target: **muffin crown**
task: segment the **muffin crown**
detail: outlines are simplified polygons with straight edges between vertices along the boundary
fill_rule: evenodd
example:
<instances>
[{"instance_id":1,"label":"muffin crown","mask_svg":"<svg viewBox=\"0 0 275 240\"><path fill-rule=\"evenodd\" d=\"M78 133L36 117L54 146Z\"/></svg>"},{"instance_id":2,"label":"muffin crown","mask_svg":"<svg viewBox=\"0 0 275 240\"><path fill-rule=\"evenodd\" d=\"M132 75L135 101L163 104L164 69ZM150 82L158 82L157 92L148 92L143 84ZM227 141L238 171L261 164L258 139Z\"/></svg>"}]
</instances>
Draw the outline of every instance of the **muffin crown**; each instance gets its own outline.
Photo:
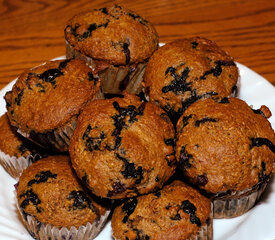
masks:
<instances>
[{"instance_id":1,"label":"muffin crown","mask_svg":"<svg viewBox=\"0 0 275 240\"><path fill-rule=\"evenodd\" d=\"M177 114L181 115L192 103L202 98L221 98L229 96L236 93L237 88L236 86L239 74L238 69L232 57L220 48L213 41L199 37L192 37L194 38L182 39L168 43L154 52L147 65L144 77L144 84L145 90L151 101L158 103L163 108L172 115Z\"/></svg>"},{"instance_id":2,"label":"muffin crown","mask_svg":"<svg viewBox=\"0 0 275 240\"><path fill-rule=\"evenodd\" d=\"M113 214L112 221L113 236L117 239L127 239L132 240L136 239L169 240L173 240L188 239L191 235L196 233L204 224L211 224L211 201L203 196L198 191L180 181L176 181L171 184L166 186L157 192L135 198L132 198L126 201L115 209Z\"/></svg>"},{"instance_id":3,"label":"muffin crown","mask_svg":"<svg viewBox=\"0 0 275 240\"><path fill-rule=\"evenodd\" d=\"M274 131L266 118L270 115L269 109L263 106L258 110L254 110L243 101L236 98L225 98L221 100L206 99L198 101L189 107L180 119L177 125L177 136L178 140L176 150L176 155L183 172L190 181L208 192L213 193L248 189L259 183L267 181L272 171L275 158L275 138Z\"/></svg>"},{"instance_id":4,"label":"muffin crown","mask_svg":"<svg viewBox=\"0 0 275 240\"><path fill-rule=\"evenodd\" d=\"M147 60L158 47L158 36L154 27L146 20L135 13L120 6L116 5L108 8L95 9L85 13L81 13L72 18L68 23L64 31L66 40L78 51L85 55L91 57L95 60L103 60L110 64L117 65L126 65Z\"/></svg>"},{"instance_id":5,"label":"muffin crown","mask_svg":"<svg viewBox=\"0 0 275 240\"><path fill-rule=\"evenodd\" d=\"M19 180L17 191L18 204L25 215L25 216L30 215L34 217L42 223L58 227L65 227L69 228L72 226L78 227L84 225L88 222L92 223L100 218L106 211L106 209L96 203L87 193L82 187L70 164L69 157L60 155L58 156L52 156L38 161L25 170L23 172Z\"/></svg>"},{"instance_id":6,"label":"muffin crown","mask_svg":"<svg viewBox=\"0 0 275 240\"><path fill-rule=\"evenodd\" d=\"M76 128L72 137L69 150L72 159L72 163L78 175L96 195L109 198L121 198L133 196L149 192L156 188L161 187L166 180L173 174L175 168L174 149L173 151L174 139L174 133L173 126L163 111L152 103L140 102L136 96L127 94L122 98L116 98L105 100L95 100L84 109L78 120Z\"/></svg>"},{"instance_id":7,"label":"muffin crown","mask_svg":"<svg viewBox=\"0 0 275 240\"><path fill-rule=\"evenodd\" d=\"M8 116L12 125L18 128L23 132L28 133L32 131L42 133L55 129L64 125L80 113L81 109L92 99L96 96L100 89L100 80L94 76L91 69L83 62L79 60L60 60L56 61L51 61L22 73L17 80L11 91L6 93L5 97Z\"/></svg>"}]
</instances>

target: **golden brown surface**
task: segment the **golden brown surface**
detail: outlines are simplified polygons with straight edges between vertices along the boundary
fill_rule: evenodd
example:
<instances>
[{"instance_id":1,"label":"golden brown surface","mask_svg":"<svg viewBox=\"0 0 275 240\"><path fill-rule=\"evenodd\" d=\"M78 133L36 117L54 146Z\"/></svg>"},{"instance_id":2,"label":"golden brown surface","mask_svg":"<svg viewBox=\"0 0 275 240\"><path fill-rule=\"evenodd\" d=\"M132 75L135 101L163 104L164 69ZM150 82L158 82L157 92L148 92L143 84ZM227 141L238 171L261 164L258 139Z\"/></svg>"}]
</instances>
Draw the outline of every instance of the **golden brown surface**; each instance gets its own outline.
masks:
<instances>
[{"instance_id":1,"label":"golden brown surface","mask_svg":"<svg viewBox=\"0 0 275 240\"><path fill-rule=\"evenodd\" d=\"M160 37L160 42L168 42L179 38L197 36L202 36L213 40L232 55L235 60L249 67L263 76L274 85L275 81L275 40L274 31L275 9L275 1L267 0L252 0L248 1L230 0L185 1L179 0L166 1L162 0L134 1L118 0L117 3L138 13L154 25ZM90 1L86 0L74 1L41 1L5 0L0 2L0 57L0 89L6 85L20 74L24 69L32 67L58 56L65 55L64 32L64 27L69 19L76 14L91 9L112 6L115 1Z\"/></svg>"},{"instance_id":2,"label":"golden brown surface","mask_svg":"<svg viewBox=\"0 0 275 240\"><path fill-rule=\"evenodd\" d=\"M175 162L172 145L174 140L174 130L172 124L162 110L152 103L141 103L135 95L125 95L125 98L115 98L107 100L96 100L92 102L84 109L78 120L77 125L70 143L70 155L72 160L72 164L78 175L96 195L115 199L135 196L139 193L144 194L161 187L171 176L174 172L175 168Z\"/></svg>"},{"instance_id":3,"label":"golden brown surface","mask_svg":"<svg viewBox=\"0 0 275 240\"><path fill-rule=\"evenodd\" d=\"M98 9L78 14L69 21L64 31L66 40L78 51L96 60L103 60L110 64L117 65L125 65L139 62L143 62L151 56L154 51L158 48L158 36L154 27L150 23L134 12L117 5L111 7Z\"/></svg>"},{"instance_id":4,"label":"golden brown surface","mask_svg":"<svg viewBox=\"0 0 275 240\"><path fill-rule=\"evenodd\" d=\"M84 191L71 167L68 156L63 156L59 155L42 159L35 163L25 170L23 172L19 180L19 183L17 191L17 197L20 207L24 210L26 214L33 216L39 221L43 223L48 223L61 228L63 226L68 228L72 226L78 227L94 221L104 214L106 210L101 206L94 202ZM88 206L91 202L91 207Z\"/></svg>"},{"instance_id":5,"label":"golden brown surface","mask_svg":"<svg viewBox=\"0 0 275 240\"><path fill-rule=\"evenodd\" d=\"M235 89L239 75L237 68L232 57L225 52L211 40L199 37L194 37L171 42L155 51L149 61L145 70L144 81L145 92L148 94L150 101L156 102L167 111L171 110L174 112L181 113L192 103L201 98L207 98L211 97L220 98L226 97L231 95L231 93L236 93Z\"/></svg>"},{"instance_id":6,"label":"golden brown surface","mask_svg":"<svg viewBox=\"0 0 275 240\"><path fill-rule=\"evenodd\" d=\"M131 240L138 239L163 240L179 240L186 239L198 230L200 225L203 225L210 216L211 208L210 200L203 196L196 190L179 181L176 181L157 192L138 197L137 199L131 199L116 208L112 217L112 222L113 236L117 239L127 239Z\"/></svg>"},{"instance_id":7,"label":"golden brown surface","mask_svg":"<svg viewBox=\"0 0 275 240\"><path fill-rule=\"evenodd\" d=\"M6 113L0 117L0 150L6 154L13 156L19 157L22 156L27 156L31 153L30 152L27 148L23 147L21 152L20 150L23 145L23 143L16 133L10 126L7 115Z\"/></svg>"},{"instance_id":8,"label":"golden brown surface","mask_svg":"<svg viewBox=\"0 0 275 240\"><path fill-rule=\"evenodd\" d=\"M54 129L63 126L79 113L84 106L92 99L96 97L96 95L99 90L100 81L97 81L90 77L91 69L83 62L79 60L66 61L60 60L58 61L50 61L45 64L32 69L27 70L22 73L13 87L12 91L7 93L5 97L8 108L8 115L12 125L17 127L23 132L28 133L32 130L36 132L43 133Z\"/></svg>"},{"instance_id":9,"label":"golden brown surface","mask_svg":"<svg viewBox=\"0 0 275 240\"><path fill-rule=\"evenodd\" d=\"M201 100L190 106L179 120L177 125L178 139L176 150L176 156L188 179L201 188L211 193L216 193L229 190L243 190L251 187L264 180L272 171L275 158L274 146L275 142L275 136L274 131L268 121L264 116L269 117L270 113L266 108L262 108L254 112L244 101L236 98L229 98L228 100L224 99L220 103L211 99Z\"/></svg>"}]
</instances>

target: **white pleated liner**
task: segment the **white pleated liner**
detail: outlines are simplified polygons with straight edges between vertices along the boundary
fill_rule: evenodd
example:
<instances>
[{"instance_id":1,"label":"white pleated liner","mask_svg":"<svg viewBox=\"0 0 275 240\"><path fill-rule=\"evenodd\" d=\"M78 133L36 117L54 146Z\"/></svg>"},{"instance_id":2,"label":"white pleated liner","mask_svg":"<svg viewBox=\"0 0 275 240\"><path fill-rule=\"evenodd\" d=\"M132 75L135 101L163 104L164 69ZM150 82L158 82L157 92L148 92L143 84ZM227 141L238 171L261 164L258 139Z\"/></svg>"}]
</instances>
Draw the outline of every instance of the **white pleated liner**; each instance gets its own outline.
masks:
<instances>
[{"instance_id":1,"label":"white pleated liner","mask_svg":"<svg viewBox=\"0 0 275 240\"><path fill-rule=\"evenodd\" d=\"M123 90L127 91L128 93L139 94L142 89L142 82L145 69L147 64L147 60L143 62L132 65L128 65L118 66L111 65L102 71L98 71L98 74L101 80L104 93L115 94L121 94L120 84L127 78L128 78L127 84ZM79 59L85 61L93 70L97 71L96 62L92 58L87 56L76 50L74 48L67 40L66 43L66 58L72 58Z\"/></svg>"},{"instance_id":2,"label":"white pleated liner","mask_svg":"<svg viewBox=\"0 0 275 240\"><path fill-rule=\"evenodd\" d=\"M33 162L33 159L41 159L42 157L41 155L37 153L28 155L29 156L25 157L22 156L18 158L14 156L11 156L5 153L0 150L0 162L1 164L4 168L11 176L17 180L18 180L22 173L24 169L25 169L30 166Z\"/></svg>"}]
</instances>

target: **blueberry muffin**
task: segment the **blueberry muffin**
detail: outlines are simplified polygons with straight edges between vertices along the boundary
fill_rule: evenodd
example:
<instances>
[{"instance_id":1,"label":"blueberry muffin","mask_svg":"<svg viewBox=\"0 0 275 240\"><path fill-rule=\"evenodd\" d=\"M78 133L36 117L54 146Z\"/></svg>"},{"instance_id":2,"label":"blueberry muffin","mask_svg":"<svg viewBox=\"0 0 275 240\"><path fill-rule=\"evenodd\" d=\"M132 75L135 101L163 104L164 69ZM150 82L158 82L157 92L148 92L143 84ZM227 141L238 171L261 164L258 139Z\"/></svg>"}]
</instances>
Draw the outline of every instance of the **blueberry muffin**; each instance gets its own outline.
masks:
<instances>
[{"instance_id":1,"label":"blueberry muffin","mask_svg":"<svg viewBox=\"0 0 275 240\"><path fill-rule=\"evenodd\" d=\"M214 218L229 218L241 215L250 209L259 198L268 183L272 173L273 165L275 161L275 137L274 132L267 118L271 116L269 109L264 106L257 110L252 109L242 100L235 98L225 98L221 100L207 99L198 101L190 106L179 120L177 126L177 137L176 156L181 167L183 175L192 183L207 193L214 200Z\"/></svg>"},{"instance_id":2,"label":"blueberry muffin","mask_svg":"<svg viewBox=\"0 0 275 240\"><path fill-rule=\"evenodd\" d=\"M95 195L102 197L113 199L118 199L135 196L139 194L144 194L155 190L161 187L171 176L174 172L176 163L174 156L174 139L175 135L173 126L165 112L154 104L146 102L141 102L135 95L125 94L124 98L115 98L103 100L96 100L89 104L83 111L79 117L76 128L72 137L69 150L73 166L78 176Z\"/></svg>"},{"instance_id":3,"label":"blueberry muffin","mask_svg":"<svg viewBox=\"0 0 275 240\"><path fill-rule=\"evenodd\" d=\"M25 225L34 238L39 239L68 239L83 239L79 236L88 236L88 239L93 239L101 229L107 217L109 210L102 206L89 196L80 183L71 166L69 157L64 155L57 155L48 157L40 160L33 164L22 173L17 188L17 193L18 207Z\"/></svg>"},{"instance_id":4,"label":"blueberry muffin","mask_svg":"<svg viewBox=\"0 0 275 240\"><path fill-rule=\"evenodd\" d=\"M211 201L196 190L180 181L174 181L172 184L165 186L162 190L135 198L131 198L115 209L112 218L113 237L117 240L132 240L139 239L162 240L200 239L201 240L212 239L213 234L212 223L212 218Z\"/></svg>"},{"instance_id":5,"label":"blueberry muffin","mask_svg":"<svg viewBox=\"0 0 275 240\"><path fill-rule=\"evenodd\" d=\"M91 66L95 68L102 80L103 90L106 93L118 94L125 90L131 93L139 93L141 90L141 84L143 77L145 67L149 58L158 47L158 36L154 27L146 20L137 14L118 5L115 5L111 7L96 9L83 13L77 15L70 19L64 31L66 41L67 57L83 59Z\"/></svg>"},{"instance_id":6,"label":"blueberry muffin","mask_svg":"<svg viewBox=\"0 0 275 240\"><path fill-rule=\"evenodd\" d=\"M6 105L10 122L24 136L46 148L61 151L67 151L70 138L75 127L77 117L85 105L94 98L100 97L100 80L93 74L91 69L81 60L58 60L56 61L49 61L44 64L29 70L24 71L17 80L11 91L7 92L5 96Z\"/></svg>"},{"instance_id":7,"label":"blueberry muffin","mask_svg":"<svg viewBox=\"0 0 275 240\"><path fill-rule=\"evenodd\" d=\"M0 163L4 168L12 177L17 178L21 175L22 171L34 162L47 155L47 153L39 147L34 145L33 143L28 141L16 133L15 129L10 126L8 118L6 113L0 117Z\"/></svg>"},{"instance_id":8,"label":"blueberry muffin","mask_svg":"<svg viewBox=\"0 0 275 240\"><path fill-rule=\"evenodd\" d=\"M145 93L151 101L155 102L168 112L171 117L176 121L180 115L184 112L186 108L199 99L204 98L221 98L236 94L237 86L237 81L239 77L238 69L232 57L225 52L213 41L200 37L192 37L194 38L181 39L167 44L157 50L150 59L146 68L144 78L144 83Z\"/></svg>"}]
</instances>

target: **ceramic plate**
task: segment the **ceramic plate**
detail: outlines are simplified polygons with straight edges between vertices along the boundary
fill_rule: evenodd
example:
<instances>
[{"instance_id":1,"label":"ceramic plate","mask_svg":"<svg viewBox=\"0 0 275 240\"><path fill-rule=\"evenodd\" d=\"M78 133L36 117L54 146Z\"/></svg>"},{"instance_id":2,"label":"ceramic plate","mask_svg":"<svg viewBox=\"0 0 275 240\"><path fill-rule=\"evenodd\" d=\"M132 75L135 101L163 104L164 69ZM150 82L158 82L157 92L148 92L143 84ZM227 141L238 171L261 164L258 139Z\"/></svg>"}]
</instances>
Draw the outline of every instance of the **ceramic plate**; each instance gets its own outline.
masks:
<instances>
[{"instance_id":1,"label":"ceramic plate","mask_svg":"<svg viewBox=\"0 0 275 240\"><path fill-rule=\"evenodd\" d=\"M251 210L243 216L231 219L214 220L214 240L238 240L242 239L257 240L275 240L275 180L273 175L271 183L263 195L260 202ZM15 205L14 197L13 193L15 181L7 174L0 165L0 240L33 240L33 238L28 234L19 218ZM275 115L275 89L269 82L259 75L243 65L238 64L240 71L241 78L240 85L239 97L244 100L255 109L259 109L262 104L268 106L273 114ZM110 221L96 239L97 240L112 240ZM6 91L10 90L15 81L13 81L3 89L0 92L0 116L6 111L3 97ZM275 116L274 116L269 119L274 129L275 129Z\"/></svg>"}]
</instances>

